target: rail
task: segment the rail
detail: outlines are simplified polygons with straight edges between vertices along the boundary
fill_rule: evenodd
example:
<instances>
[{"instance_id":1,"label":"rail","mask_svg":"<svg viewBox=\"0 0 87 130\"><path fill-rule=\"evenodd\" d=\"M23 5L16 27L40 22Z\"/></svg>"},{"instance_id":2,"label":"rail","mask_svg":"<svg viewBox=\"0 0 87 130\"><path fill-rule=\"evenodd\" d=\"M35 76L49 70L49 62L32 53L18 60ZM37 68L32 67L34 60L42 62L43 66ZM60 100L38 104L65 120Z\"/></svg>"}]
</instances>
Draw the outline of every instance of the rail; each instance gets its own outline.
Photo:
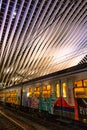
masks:
<instances>
[{"instance_id":1,"label":"rail","mask_svg":"<svg viewBox=\"0 0 87 130\"><path fill-rule=\"evenodd\" d=\"M5 113L0 110L0 116L2 120L1 121L3 124L3 128L1 129L6 130L28 130L26 128L13 119L5 114Z\"/></svg>"}]
</instances>

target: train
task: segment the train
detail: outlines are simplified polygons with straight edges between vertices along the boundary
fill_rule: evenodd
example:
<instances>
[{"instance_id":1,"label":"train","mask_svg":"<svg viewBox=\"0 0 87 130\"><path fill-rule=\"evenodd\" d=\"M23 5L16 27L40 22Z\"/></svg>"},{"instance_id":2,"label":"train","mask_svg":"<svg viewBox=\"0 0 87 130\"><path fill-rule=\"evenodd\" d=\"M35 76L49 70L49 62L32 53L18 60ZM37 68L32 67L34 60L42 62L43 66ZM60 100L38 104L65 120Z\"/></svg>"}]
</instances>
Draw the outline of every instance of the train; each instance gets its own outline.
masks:
<instances>
[{"instance_id":1,"label":"train","mask_svg":"<svg viewBox=\"0 0 87 130\"><path fill-rule=\"evenodd\" d=\"M81 121L87 123L87 68L87 64L83 65L80 65L72 67L71 68L60 71L44 76L16 85L10 86L0 90L0 102L2 102L5 104L12 106L23 107L24 109L28 108L26 109L38 110L39 112L43 111L47 113L52 115L56 115L60 117L64 117L69 118L75 120Z\"/></svg>"}]
</instances>

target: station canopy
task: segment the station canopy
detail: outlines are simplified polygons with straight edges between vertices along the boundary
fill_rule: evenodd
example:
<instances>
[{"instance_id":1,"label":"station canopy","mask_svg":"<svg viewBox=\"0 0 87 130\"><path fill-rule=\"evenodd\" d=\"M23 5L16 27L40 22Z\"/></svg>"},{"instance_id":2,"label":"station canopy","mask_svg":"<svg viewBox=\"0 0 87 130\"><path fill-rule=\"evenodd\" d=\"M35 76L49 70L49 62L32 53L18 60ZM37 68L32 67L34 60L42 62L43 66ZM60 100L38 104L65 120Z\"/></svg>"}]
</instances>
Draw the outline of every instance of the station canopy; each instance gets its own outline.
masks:
<instances>
[{"instance_id":1,"label":"station canopy","mask_svg":"<svg viewBox=\"0 0 87 130\"><path fill-rule=\"evenodd\" d=\"M58 71L74 66L80 64L87 62L87 0L0 0L0 86L6 87L7 86L11 86L11 85L26 81L45 75Z\"/></svg>"}]
</instances>

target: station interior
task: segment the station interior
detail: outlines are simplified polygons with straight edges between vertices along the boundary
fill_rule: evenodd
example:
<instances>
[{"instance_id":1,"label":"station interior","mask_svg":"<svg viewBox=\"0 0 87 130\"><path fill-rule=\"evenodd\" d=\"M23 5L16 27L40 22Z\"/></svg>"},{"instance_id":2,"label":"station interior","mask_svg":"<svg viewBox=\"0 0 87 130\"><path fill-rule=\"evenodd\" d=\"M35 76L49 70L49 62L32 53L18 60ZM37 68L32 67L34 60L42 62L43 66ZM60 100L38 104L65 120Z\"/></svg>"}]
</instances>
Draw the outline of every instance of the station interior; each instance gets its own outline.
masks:
<instances>
[{"instance_id":1,"label":"station interior","mask_svg":"<svg viewBox=\"0 0 87 130\"><path fill-rule=\"evenodd\" d=\"M6 107L6 105L17 109L21 109L25 111L33 113L32 110L37 111L38 115L40 116L39 112L43 112L42 113L41 117L47 115L47 120L48 118L47 111L50 116L56 115L52 117L52 121L57 120L59 121L56 116L65 117L61 119L64 124L64 120L68 122L68 118L81 123L86 126L81 126L82 130L84 130L87 128L87 66L87 6L87 0L0 0L0 107ZM35 104L29 106L29 98L31 99L34 97L40 100L38 101L35 99L36 102L39 102L39 107ZM66 130L69 130L68 125ZM57 130L53 128L52 130ZM29 129L33 130L33 128Z\"/></svg>"}]
</instances>

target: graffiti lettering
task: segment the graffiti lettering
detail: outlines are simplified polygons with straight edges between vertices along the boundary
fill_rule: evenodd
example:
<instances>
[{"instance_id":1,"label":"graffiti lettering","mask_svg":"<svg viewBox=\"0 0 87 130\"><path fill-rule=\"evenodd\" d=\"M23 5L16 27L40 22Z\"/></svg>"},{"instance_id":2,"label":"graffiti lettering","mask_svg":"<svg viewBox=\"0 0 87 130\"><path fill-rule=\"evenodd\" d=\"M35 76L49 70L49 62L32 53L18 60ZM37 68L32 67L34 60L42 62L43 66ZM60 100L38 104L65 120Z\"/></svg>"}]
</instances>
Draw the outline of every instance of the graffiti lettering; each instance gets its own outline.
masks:
<instances>
[{"instance_id":1,"label":"graffiti lettering","mask_svg":"<svg viewBox=\"0 0 87 130\"><path fill-rule=\"evenodd\" d=\"M87 115L87 108L81 107L79 105L79 111L81 115Z\"/></svg>"}]
</instances>

